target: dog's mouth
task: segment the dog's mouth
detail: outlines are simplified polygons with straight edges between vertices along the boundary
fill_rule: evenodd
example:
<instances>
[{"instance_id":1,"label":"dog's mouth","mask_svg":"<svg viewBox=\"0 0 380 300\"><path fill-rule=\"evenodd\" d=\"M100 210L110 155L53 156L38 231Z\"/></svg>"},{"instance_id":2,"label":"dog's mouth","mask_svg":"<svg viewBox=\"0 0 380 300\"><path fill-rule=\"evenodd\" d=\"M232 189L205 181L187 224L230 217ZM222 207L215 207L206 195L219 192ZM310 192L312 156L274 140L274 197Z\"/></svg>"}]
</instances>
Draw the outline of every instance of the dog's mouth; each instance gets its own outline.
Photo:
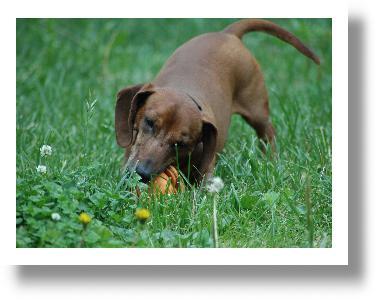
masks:
<instances>
[{"instance_id":1,"label":"dog's mouth","mask_svg":"<svg viewBox=\"0 0 380 300\"><path fill-rule=\"evenodd\" d=\"M139 175L141 178L141 180L140 181L146 184L150 182L153 177L152 175L150 176L143 176L139 174Z\"/></svg>"},{"instance_id":2,"label":"dog's mouth","mask_svg":"<svg viewBox=\"0 0 380 300\"><path fill-rule=\"evenodd\" d=\"M160 174L164 172L169 166L166 167L162 168L161 168L157 171L149 175L139 174L138 172L138 174L141 178L141 180L140 181L146 184L148 184L151 180L155 178Z\"/></svg>"},{"instance_id":3,"label":"dog's mouth","mask_svg":"<svg viewBox=\"0 0 380 300\"><path fill-rule=\"evenodd\" d=\"M145 169L144 171L144 168L139 168L139 162L132 163L131 161L128 161L126 165L126 167L129 171L130 172L134 172L140 176L140 182L147 184L156 177L160 174L164 172L171 164L171 163L160 168L151 173Z\"/></svg>"}]
</instances>

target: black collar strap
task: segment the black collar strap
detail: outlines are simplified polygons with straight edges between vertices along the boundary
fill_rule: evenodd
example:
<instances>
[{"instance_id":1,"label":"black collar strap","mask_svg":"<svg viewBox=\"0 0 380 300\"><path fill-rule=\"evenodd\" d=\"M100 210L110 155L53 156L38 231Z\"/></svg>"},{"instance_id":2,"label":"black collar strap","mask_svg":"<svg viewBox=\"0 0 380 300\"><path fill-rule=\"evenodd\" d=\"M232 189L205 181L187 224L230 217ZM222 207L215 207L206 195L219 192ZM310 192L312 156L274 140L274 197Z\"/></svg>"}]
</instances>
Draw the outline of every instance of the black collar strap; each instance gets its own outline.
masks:
<instances>
[{"instance_id":1,"label":"black collar strap","mask_svg":"<svg viewBox=\"0 0 380 300\"><path fill-rule=\"evenodd\" d=\"M199 110L202 111L202 108L199 104L190 94L186 93L186 94L196 105Z\"/></svg>"}]
</instances>

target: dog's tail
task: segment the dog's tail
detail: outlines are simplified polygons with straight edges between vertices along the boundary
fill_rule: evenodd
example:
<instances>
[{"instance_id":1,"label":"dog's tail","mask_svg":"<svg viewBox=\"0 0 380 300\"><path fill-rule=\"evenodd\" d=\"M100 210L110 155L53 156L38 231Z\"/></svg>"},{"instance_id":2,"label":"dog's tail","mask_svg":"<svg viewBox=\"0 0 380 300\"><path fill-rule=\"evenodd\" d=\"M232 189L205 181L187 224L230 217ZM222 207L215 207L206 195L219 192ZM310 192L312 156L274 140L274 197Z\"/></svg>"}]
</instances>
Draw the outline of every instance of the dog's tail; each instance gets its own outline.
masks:
<instances>
[{"instance_id":1,"label":"dog's tail","mask_svg":"<svg viewBox=\"0 0 380 300\"><path fill-rule=\"evenodd\" d=\"M265 32L271 35L275 36L285 42L290 44L303 54L313 60L316 64L320 65L320 60L318 56L300 41L296 36L277 25L271 22L265 20L249 19L245 19L234 23L225 28L223 32L237 36L238 38L242 38L245 33L255 31L260 31Z\"/></svg>"}]
</instances>

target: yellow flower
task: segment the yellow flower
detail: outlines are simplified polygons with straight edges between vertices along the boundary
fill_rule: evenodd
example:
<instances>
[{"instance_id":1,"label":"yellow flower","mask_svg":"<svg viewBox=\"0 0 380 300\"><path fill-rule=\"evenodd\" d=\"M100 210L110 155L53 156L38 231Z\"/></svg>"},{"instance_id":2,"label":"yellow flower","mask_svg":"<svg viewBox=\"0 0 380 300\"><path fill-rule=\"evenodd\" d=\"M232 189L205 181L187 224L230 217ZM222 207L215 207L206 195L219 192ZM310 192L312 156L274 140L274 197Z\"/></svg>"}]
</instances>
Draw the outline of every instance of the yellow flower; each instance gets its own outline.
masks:
<instances>
[{"instance_id":1,"label":"yellow flower","mask_svg":"<svg viewBox=\"0 0 380 300\"><path fill-rule=\"evenodd\" d=\"M136 218L141 222L143 223L147 221L148 218L149 220L150 215L151 215L149 210L144 208L137 208L135 214Z\"/></svg>"},{"instance_id":2,"label":"yellow flower","mask_svg":"<svg viewBox=\"0 0 380 300\"><path fill-rule=\"evenodd\" d=\"M87 213L83 212L79 215L79 219L82 224L86 225L91 222L91 218Z\"/></svg>"}]
</instances>

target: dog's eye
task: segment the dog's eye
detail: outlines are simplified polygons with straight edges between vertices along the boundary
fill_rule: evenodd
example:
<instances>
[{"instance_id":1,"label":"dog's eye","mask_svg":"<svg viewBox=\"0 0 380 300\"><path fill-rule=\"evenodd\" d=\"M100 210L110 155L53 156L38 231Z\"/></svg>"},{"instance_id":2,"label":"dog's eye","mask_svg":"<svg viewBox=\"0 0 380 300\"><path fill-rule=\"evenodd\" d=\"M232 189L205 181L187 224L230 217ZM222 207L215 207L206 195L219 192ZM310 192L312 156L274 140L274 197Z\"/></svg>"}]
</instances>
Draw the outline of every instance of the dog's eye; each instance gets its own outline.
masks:
<instances>
[{"instance_id":1,"label":"dog's eye","mask_svg":"<svg viewBox=\"0 0 380 300\"><path fill-rule=\"evenodd\" d=\"M145 123L148 128L153 129L154 125L154 121L152 119L146 118L145 119Z\"/></svg>"}]
</instances>

